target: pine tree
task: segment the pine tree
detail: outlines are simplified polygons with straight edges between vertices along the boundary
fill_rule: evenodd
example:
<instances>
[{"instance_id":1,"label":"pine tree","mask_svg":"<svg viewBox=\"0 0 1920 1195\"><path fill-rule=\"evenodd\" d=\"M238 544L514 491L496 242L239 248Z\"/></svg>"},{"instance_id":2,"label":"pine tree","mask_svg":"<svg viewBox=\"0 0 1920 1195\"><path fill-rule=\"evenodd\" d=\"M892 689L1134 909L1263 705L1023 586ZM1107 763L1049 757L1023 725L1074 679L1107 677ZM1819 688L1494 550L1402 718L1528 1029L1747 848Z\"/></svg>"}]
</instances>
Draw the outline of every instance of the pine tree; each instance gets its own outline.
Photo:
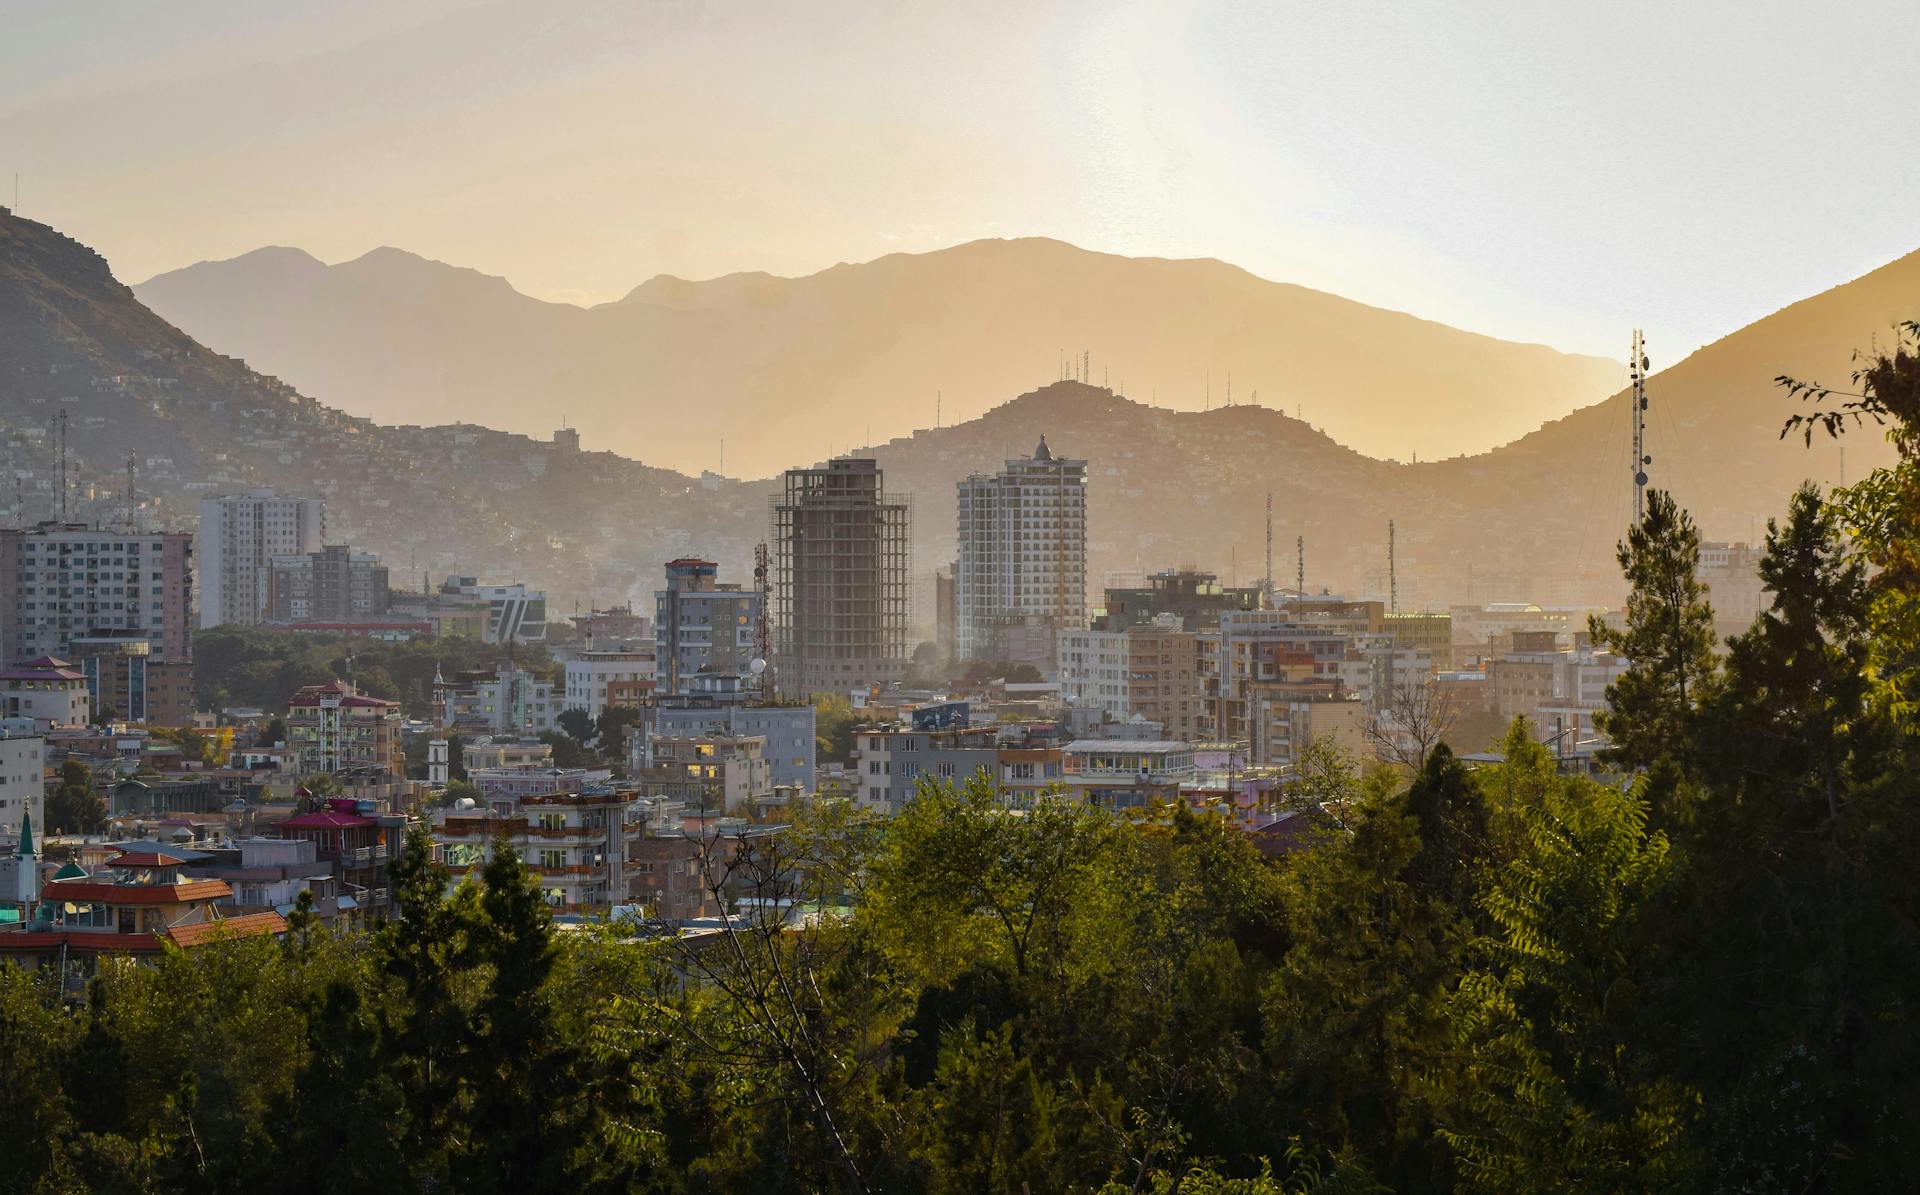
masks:
<instances>
[{"instance_id":1,"label":"pine tree","mask_svg":"<svg viewBox=\"0 0 1920 1195\"><path fill-rule=\"evenodd\" d=\"M1618 547L1618 559L1630 587L1624 628L1614 628L1595 615L1588 625L1594 646L1611 648L1630 662L1627 670L1608 690L1608 709L1596 722L1612 741L1612 756L1627 767L1646 768L1662 760L1679 760L1694 707L1715 673L1713 617L1704 587L1697 577L1699 534L1689 515L1665 491L1650 490L1645 517Z\"/></svg>"}]
</instances>

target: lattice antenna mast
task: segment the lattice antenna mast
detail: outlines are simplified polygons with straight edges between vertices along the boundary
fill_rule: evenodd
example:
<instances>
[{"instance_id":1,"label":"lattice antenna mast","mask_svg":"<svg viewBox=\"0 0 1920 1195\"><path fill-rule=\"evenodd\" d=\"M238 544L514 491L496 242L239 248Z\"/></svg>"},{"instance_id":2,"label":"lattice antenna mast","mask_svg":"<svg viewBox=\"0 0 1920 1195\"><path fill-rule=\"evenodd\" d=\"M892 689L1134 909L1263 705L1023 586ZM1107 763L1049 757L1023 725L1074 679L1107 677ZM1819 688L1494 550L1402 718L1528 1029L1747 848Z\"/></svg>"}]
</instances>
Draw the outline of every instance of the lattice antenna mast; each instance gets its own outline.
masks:
<instances>
[{"instance_id":1,"label":"lattice antenna mast","mask_svg":"<svg viewBox=\"0 0 1920 1195\"><path fill-rule=\"evenodd\" d=\"M762 700L770 700L774 692L774 684L771 639L771 614L772 598L771 573L768 543L763 542L756 544L754 577L759 599L759 609L755 632L755 654L764 664L758 678Z\"/></svg>"},{"instance_id":2,"label":"lattice antenna mast","mask_svg":"<svg viewBox=\"0 0 1920 1195\"><path fill-rule=\"evenodd\" d=\"M1264 587L1266 601L1269 608L1274 607L1273 542L1273 498L1271 492L1266 494L1265 535Z\"/></svg>"},{"instance_id":3,"label":"lattice antenna mast","mask_svg":"<svg viewBox=\"0 0 1920 1195\"><path fill-rule=\"evenodd\" d=\"M136 454L130 451L127 456L126 470L125 523L129 532L136 532L138 529L135 523L137 462Z\"/></svg>"},{"instance_id":4,"label":"lattice antenna mast","mask_svg":"<svg viewBox=\"0 0 1920 1195\"><path fill-rule=\"evenodd\" d=\"M1296 592L1302 600L1306 596L1304 576L1304 536L1296 536L1296 564L1297 568L1296 585Z\"/></svg>"},{"instance_id":5,"label":"lattice antenna mast","mask_svg":"<svg viewBox=\"0 0 1920 1195\"><path fill-rule=\"evenodd\" d=\"M1646 451L1646 414L1650 403L1645 389L1649 364L1642 331L1637 329L1633 331L1630 364L1632 387L1631 414L1632 418L1633 524L1637 525L1643 520L1645 511L1645 492L1649 481L1647 469L1653 458Z\"/></svg>"},{"instance_id":6,"label":"lattice antenna mast","mask_svg":"<svg viewBox=\"0 0 1920 1195\"><path fill-rule=\"evenodd\" d=\"M1389 566L1389 613L1397 613L1397 540L1395 523L1390 519L1389 528L1388 562Z\"/></svg>"}]
</instances>

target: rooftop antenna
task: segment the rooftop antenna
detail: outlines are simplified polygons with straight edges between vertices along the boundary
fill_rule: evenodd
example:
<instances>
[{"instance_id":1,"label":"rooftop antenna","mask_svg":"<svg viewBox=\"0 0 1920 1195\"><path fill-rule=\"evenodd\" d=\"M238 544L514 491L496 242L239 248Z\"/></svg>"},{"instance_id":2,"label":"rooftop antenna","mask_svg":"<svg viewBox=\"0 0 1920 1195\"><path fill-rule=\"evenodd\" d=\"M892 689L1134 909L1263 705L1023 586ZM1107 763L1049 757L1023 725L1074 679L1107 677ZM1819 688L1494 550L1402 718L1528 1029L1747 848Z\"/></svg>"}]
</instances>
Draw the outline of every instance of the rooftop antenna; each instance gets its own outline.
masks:
<instances>
[{"instance_id":1,"label":"rooftop antenna","mask_svg":"<svg viewBox=\"0 0 1920 1195\"><path fill-rule=\"evenodd\" d=\"M1233 406L1231 382L1231 371L1227 371L1226 386L1225 405L1229 407Z\"/></svg>"},{"instance_id":2,"label":"rooftop antenna","mask_svg":"<svg viewBox=\"0 0 1920 1195\"><path fill-rule=\"evenodd\" d=\"M771 575L768 543L763 542L756 544L754 578L759 600L758 617L755 628L755 645L756 657L763 665L757 678L763 701L771 700L774 691L771 649L770 611L772 602Z\"/></svg>"},{"instance_id":3,"label":"rooftop antenna","mask_svg":"<svg viewBox=\"0 0 1920 1195\"><path fill-rule=\"evenodd\" d=\"M1394 520L1389 520L1389 613L1397 615L1397 573L1396 530Z\"/></svg>"},{"instance_id":4,"label":"rooftop antenna","mask_svg":"<svg viewBox=\"0 0 1920 1195\"><path fill-rule=\"evenodd\" d=\"M1273 497L1271 491L1266 494L1265 533L1264 588L1269 609L1273 606Z\"/></svg>"},{"instance_id":5,"label":"rooftop antenna","mask_svg":"<svg viewBox=\"0 0 1920 1195\"><path fill-rule=\"evenodd\" d=\"M725 439L724 436L719 439L719 465L718 472L723 476L725 471Z\"/></svg>"},{"instance_id":6,"label":"rooftop antenna","mask_svg":"<svg viewBox=\"0 0 1920 1195\"><path fill-rule=\"evenodd\" d=\"M936 390L936 428L943 426L941 409L942 401L942 391Z\"/></svg>"},{"instance_id":7,"label":"rooftop antenna","mask_svg":"<svg viewBox=\"0 0 1920 1195\"><path fill-rule=\"evenodd\" d=\"M1644 519L1645 493L1648 483L1647 467L1653 459L1646 453L1645 422L1649 402L1646 392L1646 378L1649 364L1642 331L1635 328L1632 337L1630 371L1632 386L1633 507L1633 524L1637 525Z\"/></svg>"},{"instance_id":8,"label":"rooftop antenna","mask_svg":"<svg viewBox=\"0 0 1920 1195\"><path fill-rule=\"evenodd\" d=\"M1083 349L1082 359L1081 380L1083 384L1087 383L1090 377L1090 351Z\"/></svg>"},{"instance_id":9,"label":"rooftop antenna","mask_svg":"<svg viewBox=\"0 0 1920 1195\"><path fill-rule=\"evenodd\" d=\"M135 493L137 470L137 458L135 452L129 451L126 462L125 522L129 532L137 532L138 528L135 524L135 514L136 502Z\"/></svg>"},{"instance_id":10,"label":"rooftop antenna","mask_svg":"<svg viewBox=\"0 0 1920 1195\"><path fill-rule=\"evenodd\" d=\"M1296 536L1296 563L1297 567L1296 586L1296 593L1303 600L1306 594L1304 580L1304 536Z\"/></svg>"}]
</instances>

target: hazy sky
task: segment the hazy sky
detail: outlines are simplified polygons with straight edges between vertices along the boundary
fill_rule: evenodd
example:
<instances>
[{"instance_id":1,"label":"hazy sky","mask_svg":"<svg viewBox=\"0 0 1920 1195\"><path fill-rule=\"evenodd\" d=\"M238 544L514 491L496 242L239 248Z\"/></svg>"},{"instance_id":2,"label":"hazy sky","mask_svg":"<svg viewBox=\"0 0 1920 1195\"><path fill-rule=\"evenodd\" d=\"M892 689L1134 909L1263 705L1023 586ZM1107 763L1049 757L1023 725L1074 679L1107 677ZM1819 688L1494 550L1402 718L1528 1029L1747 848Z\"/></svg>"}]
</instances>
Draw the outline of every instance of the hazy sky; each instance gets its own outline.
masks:
<instances>
[{"instance_id":1,"label":"hazy sky","mask_svg":"<svg viewBox=\"0 0 1920 1195\"><path fill-rule=\"evenodd\" d=\"M103 250L124 280L269 244L297 245L333 262L386 243L507 277L530 295L582 303L614 298L659 271L698 277L749 268L788 274L986 236L1047 235L1123 254L1220 257L1255 271L1497 335L1618 357L1637 322L1662 360L1920 246L1920 73L1912 69L1912 33L1887 4L1362 3L1066 4L886 0L827 3L470 3L457 0L4 0L0 14L0 199L21 172L21 208Z\"/></svg>"}]
</instances>

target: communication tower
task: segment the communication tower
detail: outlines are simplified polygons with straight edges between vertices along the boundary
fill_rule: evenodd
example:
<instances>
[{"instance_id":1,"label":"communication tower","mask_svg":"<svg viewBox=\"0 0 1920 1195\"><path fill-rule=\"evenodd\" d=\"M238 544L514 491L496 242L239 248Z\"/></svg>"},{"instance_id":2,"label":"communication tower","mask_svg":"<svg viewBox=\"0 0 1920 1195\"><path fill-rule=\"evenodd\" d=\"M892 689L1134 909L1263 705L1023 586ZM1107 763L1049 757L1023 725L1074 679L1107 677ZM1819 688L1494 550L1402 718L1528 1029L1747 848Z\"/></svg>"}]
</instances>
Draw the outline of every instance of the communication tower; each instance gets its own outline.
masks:
<instances>
[{"instance_id":1,"label":"communication tower","mask_svg":"<svg viewBox=\"0 0 1920 1195\"><path fill-rule=\"evenodd\" d=\"M1630 373L1632 385L1631 415L1632 419L1633 522L1636 526L1644 519L1645 493L1649 481L1647 469L1653 458L1646 452L1645 425L1649 401L1646 391L1646 381L1649 364L1642 331L1638 329L1633 331L1630 364Z\"/></svg>"}]
</instances>

